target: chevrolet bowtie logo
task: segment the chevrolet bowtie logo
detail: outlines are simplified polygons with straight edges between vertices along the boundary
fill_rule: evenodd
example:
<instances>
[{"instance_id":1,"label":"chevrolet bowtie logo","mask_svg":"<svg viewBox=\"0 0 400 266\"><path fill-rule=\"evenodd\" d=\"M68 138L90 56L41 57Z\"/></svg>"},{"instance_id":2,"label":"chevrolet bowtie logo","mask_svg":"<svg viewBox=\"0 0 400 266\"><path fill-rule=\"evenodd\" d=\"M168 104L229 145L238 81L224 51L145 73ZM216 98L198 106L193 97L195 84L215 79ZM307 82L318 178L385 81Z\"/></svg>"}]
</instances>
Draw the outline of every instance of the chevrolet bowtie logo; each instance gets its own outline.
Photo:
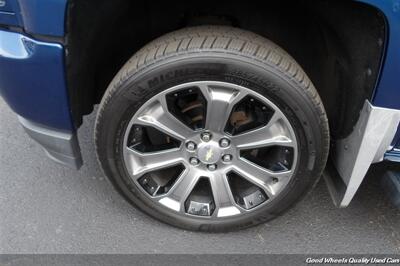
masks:
<instances>
[{"instance_id":1,"label":"chevrolet bowtie logo","mask_svg":"<svg viewBox=\"0 0 400 266\"><path fill-rule=\"evenodd\" d=\"M206 161L208 161L212 158L213 154L213 150L210 148L207 152L205 158Z\"/></svg>"}]
</instances>

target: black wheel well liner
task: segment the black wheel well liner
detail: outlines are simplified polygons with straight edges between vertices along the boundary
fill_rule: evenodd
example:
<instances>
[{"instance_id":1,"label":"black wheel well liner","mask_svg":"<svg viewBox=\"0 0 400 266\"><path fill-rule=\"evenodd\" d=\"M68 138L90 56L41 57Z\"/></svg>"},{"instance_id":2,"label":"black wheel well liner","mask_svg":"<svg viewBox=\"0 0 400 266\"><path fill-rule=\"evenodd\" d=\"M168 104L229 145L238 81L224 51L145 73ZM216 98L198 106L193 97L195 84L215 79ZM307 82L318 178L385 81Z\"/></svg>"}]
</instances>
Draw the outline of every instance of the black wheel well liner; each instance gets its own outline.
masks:
<instances>
[{"instance_id":1,"label":"black wheel well liner","mask_svg":"<svg viewBox=\"0 0 400 266\"><path fill-rule=\"evenodd\" d=\"M71 109L76 127L82 124L82 116L91 112L94 105L99 102L105 90L114 76L126 61L145 44L164 34L189 25L216 24L230 25L255 32L273 41L292 55L303 68L314 84L321 97L328 115L332 138L342 138L349 134L357 120L365 99L371 99L379 74L386 38L386 22L384 16L376 9L360 2L346 1L308 0L294 1L289 4L280 1L268 2L268 5L245 1L203 1L197 4L192 2L166 1L155 3L122 0L104 1L89 0L85 1L69 0L66 23L66 53L67 79Z\"/></svg>"}]
</instances>

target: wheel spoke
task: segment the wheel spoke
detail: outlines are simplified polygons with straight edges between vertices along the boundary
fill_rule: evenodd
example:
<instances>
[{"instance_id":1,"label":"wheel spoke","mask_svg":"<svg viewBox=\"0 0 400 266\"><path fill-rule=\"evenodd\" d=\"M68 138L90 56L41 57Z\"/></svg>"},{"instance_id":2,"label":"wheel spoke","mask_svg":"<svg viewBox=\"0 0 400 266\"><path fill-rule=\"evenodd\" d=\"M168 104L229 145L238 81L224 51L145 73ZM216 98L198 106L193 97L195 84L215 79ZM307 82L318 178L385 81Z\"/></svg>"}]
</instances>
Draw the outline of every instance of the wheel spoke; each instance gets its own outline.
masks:
<instances>
[{"instance_id":1,"label":"wheel spoke","mask_svg":"<svg viewBox=\"0 0 400 266\"><path fill-rule=\"evenodd\" d=\"M145 173L154 171L170 167L184 162L180 149L176 148L157 152L142 153L127 147L126 146L125 161L128 163L127 167L133 177L136 179L140 177Z\"/></svg>"},{"instance_id":2,"label":"wheel spoke","mask_svg":"<svg viewBox=\"0 0 400 266\"><path fill-rule=\"evenodd\" d=\"M231 189L227 180L226 174L214 172L214 177L213 175L210 179L211 187L215 204L216 206L216 214L220 208L227 207L234 205L233 202L234 202Z\"/></svg>"},{"instance_id":3,"label":"wheel spoke","mask_svg":"<svg viewBox=\"0 0 400 266\"><path fill-rule=\"evenodd\" d=\"M261 147L277 145L280 146L284 146L293 147L295 144L289 136L291 135L287 128L283 125L281 116L275 113L272 117L268 124L260 128L255 129L232 137L232 141L238 149L253 149Z\"/></svg>"},{"instance_id":4,"label":"wheel spoke","mask_svg":"<svg viewBox=\"0 0 400 266\"><path fill-rule=\"evenodd\" d=\"M184 203L187 198L194 188L198 181L200 177L195 169L191 168L187 168L181 175L177 180L167 195L168 197L172 198L180 203L180 211L184 211Z\"/></svg>"},{"instance_id":5,"label":"wheel spoke","mask_svg":"<svg viewBox=\"0 0 400 266\"><path fill-rule=\"evenodd\" d=\"M185 125L169 112L165 101L164 97L156 101L142 112L135 120L134 123L137 124L153 127L168 135L169 135L181 141L186 139L191 136L193 132L190 128Z\"/></svg>"},{"instance_id":6,"label":"wheel spoke","mask_svg":"<svg viewBox=\"0 0 400 266\"><path fill-rule=\"evenodd\" d=\"M205 85L201 85L200 88L203 94L207 101L206 129L217 132L222 132L231 113L233 106L247 95L246 92L233 89L218 87L217 86L213 87Z\"/></svg>"},{"instance_id":7,"label":"wheel spoke","mask_svg":"<svg viewBox=\"0 0 400 266\"><path fill-rule=\"evenodd\" d=\"M234 171L235 171L243 177L252 183L263 189L268 196L270 198L274 197L277 193L276 188L272 186L273 182L273 178L277 178L282 183L290 178L292 172L290 171L274 172L259 166L245 159L241 158L242 159L235 160L233 167Z\"/></svg>"}]
</instances>

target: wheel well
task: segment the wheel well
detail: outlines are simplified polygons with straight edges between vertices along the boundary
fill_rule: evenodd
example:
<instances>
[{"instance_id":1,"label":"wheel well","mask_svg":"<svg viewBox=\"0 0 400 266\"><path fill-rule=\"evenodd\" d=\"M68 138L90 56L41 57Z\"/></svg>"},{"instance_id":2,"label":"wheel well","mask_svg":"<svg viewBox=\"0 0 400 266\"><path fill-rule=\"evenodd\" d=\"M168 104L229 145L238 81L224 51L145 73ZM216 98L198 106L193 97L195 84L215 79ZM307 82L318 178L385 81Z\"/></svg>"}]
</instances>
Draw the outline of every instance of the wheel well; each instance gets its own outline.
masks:
<instances>
[{"instance_id":1,"label":"wheel well","mask_svg":"<svg viewBox=\"0 0 400 266\"><path fill-rule=\"evenodd\" d=\"M67 79L72 113L77 127L82 123L82 116L91 112L94 104L98 103L111 80L126 61L145 44L162 35L186 26L207 24L230 25L252 31L265 37L279 45L295 58L304 69L314 84L322 99L329 118L332 138L342 138L349 134L357 120L365 99L371 99L379 72L386 34L384 17L378 10L366 4L350 1L314 1L310 0L294 1L289 4L280 1L268 2L268 6L247 1L203 1L196 3L190 2L166 1L155 4L144 1L127 1L123 0L103 1L94 0L86 1L69 0L67 18L66 53Z\"/></svg>"}]
</instances>

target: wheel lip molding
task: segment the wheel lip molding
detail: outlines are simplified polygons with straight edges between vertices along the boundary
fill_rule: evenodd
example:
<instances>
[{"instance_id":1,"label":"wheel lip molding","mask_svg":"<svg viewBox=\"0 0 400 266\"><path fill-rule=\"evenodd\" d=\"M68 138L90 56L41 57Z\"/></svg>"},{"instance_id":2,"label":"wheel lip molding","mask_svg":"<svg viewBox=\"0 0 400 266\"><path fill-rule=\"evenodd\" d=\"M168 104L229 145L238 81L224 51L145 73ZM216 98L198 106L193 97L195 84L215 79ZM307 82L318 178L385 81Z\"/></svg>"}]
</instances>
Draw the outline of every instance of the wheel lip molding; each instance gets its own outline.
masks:
<instances>
[{"instance_id":1,"label":"wheel lip molding","mask_svg":"<svg viewBox=\"0 0 400 266\"><path fill-rule=\"evenodd\" d=\"M400 121L400 110L379 107L372 105L367 99L360 114L360 117L355 126L352 133L344 139L336 141L332 150L332 160L341 179L339 182L335 176L330 174L324 174L330 193L335 203L339 207L345 207L349 205L365 176L371 164L379 162L383 160L386 152L392 148L391 143L396 133L398 125Z\"/></svg>"}]
</instances>

